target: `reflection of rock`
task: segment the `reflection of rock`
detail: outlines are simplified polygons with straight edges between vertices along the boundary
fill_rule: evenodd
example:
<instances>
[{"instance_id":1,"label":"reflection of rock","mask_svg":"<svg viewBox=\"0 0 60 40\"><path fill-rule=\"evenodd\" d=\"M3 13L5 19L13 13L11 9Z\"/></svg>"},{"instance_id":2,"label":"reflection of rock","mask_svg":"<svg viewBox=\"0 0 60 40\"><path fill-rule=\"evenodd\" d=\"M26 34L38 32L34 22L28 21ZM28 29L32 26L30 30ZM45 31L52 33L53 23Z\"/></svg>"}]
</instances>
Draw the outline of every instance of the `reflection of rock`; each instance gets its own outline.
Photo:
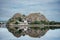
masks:
<instances>
[{"instance_id":1,"label":"reflection of rock","mask_svg":"<svg viewBox=\"0 0 60 40\"><path fill-rule=\"evenodd\" d=\"M18 27L14 27L13 25L7 25L7 27L8 31L12 33L14 36L19 37L21 36L21 32L23 32L21 30L17 31Z\"/></svg>"},{"instance_id":2,"label":"reflection of rock","mask_svg":"<svg viewBox=\"0 0 60 40\"><path fill-rule=\"evenodd\" d=\"M31 30L27 30L26 33L27 34L32 37L40 37L44 35L48 30L47 29L45 30L37 29L39 30L33 29L29 29Z\"/></svg>"},{"instance_id":3,"label":"reflection of rock","mask_svg":"<svg viewBox=\"0 0 60 40\"><path fill-rule=\"evenodd\" d=\"M9 26L8 28L7 26L8 31L12 33L15 37L19 37L23 35L24 36L25 35L29 35L31 37L36 37L34 38L39 37L40 37L44 35L48 30L48 29L43 30L45 29L42 30L38 28L38 29L29 28L28 30L24 31L24 29L18 30L17 31L18 27L13 27Z\"/></svg>"}]
</instances>

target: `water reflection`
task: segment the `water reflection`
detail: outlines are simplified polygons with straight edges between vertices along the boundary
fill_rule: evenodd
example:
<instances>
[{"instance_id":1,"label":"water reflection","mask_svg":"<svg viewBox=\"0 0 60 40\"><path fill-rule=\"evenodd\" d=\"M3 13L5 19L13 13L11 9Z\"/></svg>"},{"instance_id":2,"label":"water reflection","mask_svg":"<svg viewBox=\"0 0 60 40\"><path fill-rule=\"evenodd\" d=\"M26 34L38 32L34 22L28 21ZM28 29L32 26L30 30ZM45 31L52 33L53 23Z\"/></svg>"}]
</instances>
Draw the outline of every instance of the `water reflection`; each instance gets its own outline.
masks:
<instances>
[{"instance_id":1,"label":"water reflection","mask_svg":"<svg viewBox=\"0 0 60 40\"><path fill-rule=\"evenodd\" d=\"M44 34L45 36L45 34L49 29L42 28L38 27L30 27L26 29L28 30L23 30L26 28L22 29L18 28L20 27L8 26L7 27L8 31L12 33L15 37L19 37L23 36L28 35L31 37L38 38L42 37ZM19 29L19 30L18 31L18 29Z\"/></svg>"}]
</instances>

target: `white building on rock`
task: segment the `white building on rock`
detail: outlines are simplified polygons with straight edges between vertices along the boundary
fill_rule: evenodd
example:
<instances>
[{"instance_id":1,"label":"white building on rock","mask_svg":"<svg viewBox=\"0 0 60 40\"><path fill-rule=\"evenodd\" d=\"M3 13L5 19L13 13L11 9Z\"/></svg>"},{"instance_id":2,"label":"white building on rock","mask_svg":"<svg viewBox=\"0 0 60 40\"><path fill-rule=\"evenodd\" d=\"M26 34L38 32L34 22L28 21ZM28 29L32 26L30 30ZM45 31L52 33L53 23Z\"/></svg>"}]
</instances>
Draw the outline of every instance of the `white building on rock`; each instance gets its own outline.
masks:
<instances>
[{"instance_id":1,"label":"white building on rock","mask_svg":"<svg viewBox=\"0 0 60 40\"><path fill-rule=\"evenodd\" d=\"M17 21L19 24L17 25L28 25L28 24L27 20L23 20L23 22L21 22L17 20Z\"/></svg>"}]
</instances>

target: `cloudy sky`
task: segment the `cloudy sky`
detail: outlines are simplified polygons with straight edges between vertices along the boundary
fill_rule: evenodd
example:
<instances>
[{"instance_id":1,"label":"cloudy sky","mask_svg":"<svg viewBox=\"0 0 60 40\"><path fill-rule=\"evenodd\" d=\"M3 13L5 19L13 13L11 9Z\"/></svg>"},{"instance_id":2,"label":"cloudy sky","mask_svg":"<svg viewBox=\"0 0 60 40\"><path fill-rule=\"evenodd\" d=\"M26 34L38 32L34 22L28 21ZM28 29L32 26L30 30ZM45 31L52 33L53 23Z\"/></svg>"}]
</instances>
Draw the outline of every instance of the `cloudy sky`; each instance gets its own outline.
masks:
<instances>
[{"instance_id":1,"label":"cloudy sky","mask_svg":"<svg viewBox=\"0 0 60 40\"><path fill-rule=\"evenodd\" d=\"M0 20L7 20L12 17L15 13L18 13L27 14L25 15L29 14L33 12L39 12L44 15L45 15L48 20L53 20L51 21L55 20L53 21L59 21L60 23L60 0L0 0Z\"/></svg>"}]
</instances>

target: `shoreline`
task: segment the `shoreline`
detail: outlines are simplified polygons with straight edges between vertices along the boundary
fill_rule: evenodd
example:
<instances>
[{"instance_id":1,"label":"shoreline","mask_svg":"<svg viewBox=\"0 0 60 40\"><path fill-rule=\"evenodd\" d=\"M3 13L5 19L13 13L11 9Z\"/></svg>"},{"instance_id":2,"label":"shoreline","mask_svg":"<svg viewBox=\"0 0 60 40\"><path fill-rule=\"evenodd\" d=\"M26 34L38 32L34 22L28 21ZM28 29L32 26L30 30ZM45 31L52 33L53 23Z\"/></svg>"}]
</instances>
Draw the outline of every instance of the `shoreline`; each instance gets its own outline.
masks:
<instances>
[{"instance_id":1,"label":"shoreline","mask_svg":"<svg viewBox=\"0 0 60 40\"><path fill-rule=\"evenodd\" d=\"M7 25L2 24L4 25L0 25L0 29L2 26L8 26L7 27L11 26L12 27L38 27L42 28L47 27L60 27L60 25L50 25L38 24L33 24L29 25L31 24L25 25L21 25L15 24L9 25L5 24ZM3 27L3 28L4 28L5 27Z\"/></svg>"}]
</instances>

